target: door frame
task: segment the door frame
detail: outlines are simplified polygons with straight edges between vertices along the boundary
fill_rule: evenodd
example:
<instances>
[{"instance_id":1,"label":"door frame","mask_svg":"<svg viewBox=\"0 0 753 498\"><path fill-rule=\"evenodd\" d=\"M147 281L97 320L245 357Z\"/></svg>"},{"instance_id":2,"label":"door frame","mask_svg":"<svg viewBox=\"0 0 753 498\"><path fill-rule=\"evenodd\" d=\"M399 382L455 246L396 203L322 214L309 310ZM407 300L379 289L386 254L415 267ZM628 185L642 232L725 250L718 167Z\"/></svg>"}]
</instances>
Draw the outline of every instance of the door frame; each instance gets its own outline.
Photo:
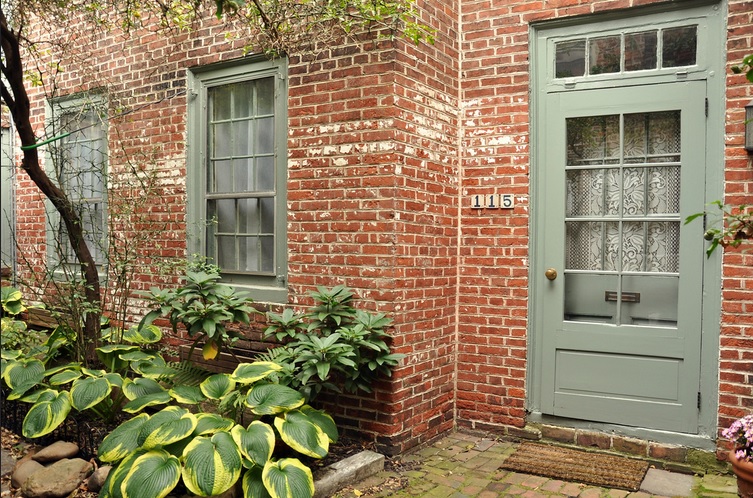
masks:
<instances>
[{"instance_id":1,"label":"door frame","mask_svg":"<svg viewBox=\"0 0 753 498\"><path fill-rule=\"evenodd\" d=\"M621 79L610 76L575 82L578 88L603 88L684 80L706 80L708 109L706 132L705 204L723 198L724 152L724 120L725 104L724 93L725 53L723 44L727 10L726 2L695 1L630 9L620 12L541 22L531 25L529 41L531 49L531 194L529 289L528 351L527 374L527 408L529 422L608 431L627 436L707 449L714 449L717 432L719 328L721 308L721 252L717 251L706 259L702 275L703 295L701 332L700 383L699 389L701 394L697 434L684 434L611 424L560 418L541 413L542 385L541 365L544 357L542 315L546 307L542 294L548 282L544 276L544 260L542 254L542 238L538 233L545 225L544 214L536 207L543 195L543 151L547 141L544 135L546 115L542 102L549 91L568 91L574 82L553 81L553 64L548 63L548 40L563 36L590 33L618 25L649 26L672 19L703 19L702 30L698 65L688 70Z\"/></svg>"}]
</instances>

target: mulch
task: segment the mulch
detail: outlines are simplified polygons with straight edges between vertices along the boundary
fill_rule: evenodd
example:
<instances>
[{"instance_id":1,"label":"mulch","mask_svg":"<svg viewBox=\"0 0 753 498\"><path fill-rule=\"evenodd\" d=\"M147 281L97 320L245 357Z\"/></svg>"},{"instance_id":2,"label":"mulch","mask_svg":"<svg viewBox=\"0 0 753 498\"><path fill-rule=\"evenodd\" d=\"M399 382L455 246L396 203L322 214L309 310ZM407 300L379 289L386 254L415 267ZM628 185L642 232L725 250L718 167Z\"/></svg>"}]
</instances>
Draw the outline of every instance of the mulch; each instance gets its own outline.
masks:
<instances>
[{"instance_id":1,"label":"mulch","mask_svg":"<svg viewBox=\"0 0 753 498\"><path fill-rule=\"evenodd\" d=\"M522 473L610 488L638 491L649 467L649 463L645 461L604 454L534 443L523 443L513 454L504 461L500 468Z\"/></svg>"}]
</instances>

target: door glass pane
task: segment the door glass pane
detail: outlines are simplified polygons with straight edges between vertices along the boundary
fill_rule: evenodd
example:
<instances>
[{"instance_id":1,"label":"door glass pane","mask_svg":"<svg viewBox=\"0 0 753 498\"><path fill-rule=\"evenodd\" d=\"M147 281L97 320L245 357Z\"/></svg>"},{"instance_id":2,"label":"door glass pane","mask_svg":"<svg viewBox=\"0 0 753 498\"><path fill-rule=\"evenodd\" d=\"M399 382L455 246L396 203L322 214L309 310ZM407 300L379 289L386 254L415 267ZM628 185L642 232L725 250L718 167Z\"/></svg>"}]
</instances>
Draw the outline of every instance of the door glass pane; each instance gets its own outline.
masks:
<instances>
[{"instance_id":1,"label":"door glass pane","mask_svg":"<svg viewBox=\"0 0 753 498\"><path fill-rule=\"evenodd\" d=\"M585 51L586 43L585 39L557 43L555 47L555 78L563 78L581 76L585 76Z\"/></svg>"},{"instance_id":2,"label":"door glass pane","mask_svg":"<svg viewBox=\"0 0 753 498\"><path fill-rule=\"evenodd\" d=\"M679 239L681 222L679 215L680 189L680 113L663 112L571 118L566 120L567 147L565 233L565 319L639 325L659 324L664 326L676 323L679 261ZM650 304L644 300L656 290L651 285L662 288ZM592 167L598 163L608 167Z\"/></svg>"},{"instance_id":3,"label":"door glass pane","mask_svg":"<svg viewBox=\"0 0 753 498\"><path fill-rule=\"evenodd\" d=\"M589 61L590 63L589 74L595 74L616 73L620 71L620 58L621 48L620 35L589 39Z\"/></svg>"},{"instance_id":4,"label":"door glass pane","mask_svg":"<svg viewBox=\"0 0 753 498\"><path fill-rule=\"evenodd\" d=\"M657 30L645 32L626 34L625 39L624 61L625 71L633 71L655 69L657 66Z\"/></svg>"},{"instance_id":5,"label":"door glass pane","mask_svg":"<svg viewBox=\"0 0 753 498\"><path fill-rule=\"evenodd\" d=\"M662 67L669 67L690 66L696 64L697 41L697 26L683 26L685 27L673 28L664 30L662 38L663 43L662 54Z\"/></svg>"}]
</instances>

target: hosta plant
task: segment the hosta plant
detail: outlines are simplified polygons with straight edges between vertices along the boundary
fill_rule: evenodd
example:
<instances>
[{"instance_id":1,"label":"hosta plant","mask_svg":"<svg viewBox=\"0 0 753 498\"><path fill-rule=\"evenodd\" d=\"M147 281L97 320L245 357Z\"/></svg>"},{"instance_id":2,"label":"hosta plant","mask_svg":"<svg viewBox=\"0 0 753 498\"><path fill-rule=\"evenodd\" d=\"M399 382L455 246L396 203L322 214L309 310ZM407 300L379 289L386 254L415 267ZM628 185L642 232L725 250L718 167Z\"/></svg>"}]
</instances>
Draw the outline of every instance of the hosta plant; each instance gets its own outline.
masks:
<instances>
[{"instance_id":1,"label":"hosta plant","mask_svg":"<svg viewBox=\"0 0 753 498\"><path fill-rule=\"evenodd\" d=\"M171 398L166 388L156 380L166 366L164 359L157 353L143 350L140 346L158 342L162 335L157 327L150 326L142 328L134 327L122 334L124 343L106 345L96 349L103 369L88 368L77 362L51 365L49 360L54 356L53 351L69 340L61 328L56 329L45 345L47 353L38 355L24 354L20 351L2 350L2 370L0 377L9 391L6 398L32 404L22 423L22 434L29 438L40 437L50 433L64 422L72 411L88 413L104 422L111 422L118 413L125 412L135 413L148 406L168 402ZM149 369L159 368L159 372L149 376Z\"/></svg>"},{"instance_id":2,"label":"hosta plant","mask_svg":"<svg viewBox=\"0 0 753 498\"><path fill-rule=\"evenodd\" d=\"M391 352L387 342L390 337L386 331L393 321L382 313L371 313L353 307L354 293L346 286L337 286L331 289L320 287L311 294L316 304L306 312L297 314L288 308L282 314L268 313L269 326L265 329L265 336L290 341L285 344L270 350L260 357L281 364L283 368L277 375L280 382L299 390L310 400L324 390L340 391L339 383L348 392L364 391L371 392L373 385L380 376L389 377L392 369L405 355Z\"/></svg>"},{"instance_id":3,"label":"hosta plant","mask_svg":"<svg viewBox=\"0 0 753 498\"><path fill-rule=\"evenodd\" d=\"M269 382L269 378L282 367L269 362L241 363L232 374L214 374L194 388L176 388L171 392L175 402L151 415L142 413L120 425L103 440L98 453L100 460L115 464L99 496L106 498L162 498L181 483L191 493L198 496L211 496L220 494L241 483L245 497L306 498L313 496L314 488L312 471L291 453L322 459L329 452L329 444L337 440L337 429L330 416L305 404L304 397L292 388ZM185 406L205 407L212 402L222 413L193 412Z\"/></svg>"}]
</instances>

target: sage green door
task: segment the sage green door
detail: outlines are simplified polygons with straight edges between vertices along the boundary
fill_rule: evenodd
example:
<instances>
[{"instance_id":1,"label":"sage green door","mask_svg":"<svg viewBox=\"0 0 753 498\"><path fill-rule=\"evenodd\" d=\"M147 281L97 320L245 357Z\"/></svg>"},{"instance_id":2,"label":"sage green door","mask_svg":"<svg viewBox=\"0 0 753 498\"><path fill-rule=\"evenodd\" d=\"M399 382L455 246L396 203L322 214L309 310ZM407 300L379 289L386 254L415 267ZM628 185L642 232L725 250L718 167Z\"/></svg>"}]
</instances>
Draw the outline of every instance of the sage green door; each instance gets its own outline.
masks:
<instances>
[{"instance_id":1,"label":"sage green door","mask_svg":"<svg viewBox=\"0 0 753 498\"><path fill-rule=\"evenodd\" d=\"M541 324L541 413L570 418L689 433L697 432L701 343L702 275L704 260L703 225L699 222L684 225L684 217L704 210L705 108L706 83L700 80L651 85L553 92L544 97L545 128L540 179L538 208L538 262L532 277L538 280L537 323Z\"/></svg>"}]
</instances>

